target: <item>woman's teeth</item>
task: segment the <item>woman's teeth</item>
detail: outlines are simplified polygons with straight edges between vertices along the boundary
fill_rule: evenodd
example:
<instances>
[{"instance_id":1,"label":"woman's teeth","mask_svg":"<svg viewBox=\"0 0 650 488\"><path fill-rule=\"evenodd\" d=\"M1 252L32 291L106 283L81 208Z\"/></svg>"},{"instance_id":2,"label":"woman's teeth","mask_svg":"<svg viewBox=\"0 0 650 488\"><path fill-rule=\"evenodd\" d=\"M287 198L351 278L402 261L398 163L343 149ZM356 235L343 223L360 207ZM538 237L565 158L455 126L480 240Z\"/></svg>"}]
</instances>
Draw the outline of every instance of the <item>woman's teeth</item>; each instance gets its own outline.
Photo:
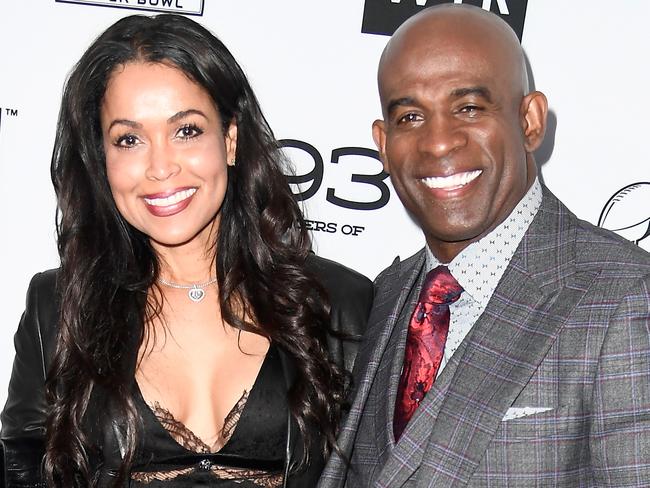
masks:
<instances>
[{"instance_id":1,"label":"woman's teeth","mask_svg":"<svg viewBox=\"0 0 650 488\"><path fill-rule=\"evenodd\" d=\"M184 200L192 196L196 192L196 188L190 188L192 189L183 190L175 193L169 196L162 198L144 198L145 202L150 205L159 207L172 205Z\"/></svg>"}]
</instances>

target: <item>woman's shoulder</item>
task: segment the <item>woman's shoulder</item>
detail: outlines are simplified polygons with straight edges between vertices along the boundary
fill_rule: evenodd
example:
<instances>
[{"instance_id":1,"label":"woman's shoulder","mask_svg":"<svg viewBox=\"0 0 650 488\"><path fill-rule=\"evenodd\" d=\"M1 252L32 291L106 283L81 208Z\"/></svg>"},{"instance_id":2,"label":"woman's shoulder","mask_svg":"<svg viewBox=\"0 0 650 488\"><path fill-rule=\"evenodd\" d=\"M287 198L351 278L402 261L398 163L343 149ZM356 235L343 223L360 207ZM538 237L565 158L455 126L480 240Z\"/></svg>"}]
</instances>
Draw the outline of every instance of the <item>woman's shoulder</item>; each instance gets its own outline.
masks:
<instances>
[{"instance_id":1,"label":"woman's shoulder","mask_svg":"<svg viewBox=\"0 0 650 488\"><path fill-rule=\"evenodd\" d=\"M49 346L50 340L54 336L60 302L57 287L58 269L51 269L42 272L36 273L32 278L28 287L25 310L21 324L28 329L37 328L40 339L47 342L46 346Z\"/></svg>"},{"instance_id":2,"label":"woman's shoulder","mask_svg":"<svg viewBox=\"0 0 650 488\"><path fill-rule=\"evenodd\" d=\"M314 274L326 291L331 306L330 315L330 332L327 339L330 359L348 371L352 371L360 337L363 335L371 308L374 294L373 284L367 277L337 262L311 254L307 260L307 269Z\"/></svg>"},{"instance_id":3,"label":"woman's shoulder","mask_svg":"<svg viewBox=\"0 0 650 488\"><path fill-rule=\"evenodd\" d=\"M333 306L342 301L345 302L352 300L372 301L373 291L373 285L370 279L360 273L337 262L311 253L308 257L306 263L308 270L314 274L326 290Z\"/></svg>"},{"instance_id":4,"label":"woman's shoulder","mask_svg":"<svg viewBox=\"0 0 650 488\"><path fill-rule=\"evenodd\" d=\"M50 269L36 273L31 279L29 287L29 292L38 292L55 294L56 283L59 272L59 268L53 268L55 269Z\"/></svg>"},{"instance_id":5,"label":"woman's shoulder","mask_svg":"<svg viewBox=\"0 0 650 488\"><path fill-rule=\"evenodd\" d=\"M45 312L56 313L56 307L58 303L57 282L59 269L55 268L36 273L32 278L28 287L26 308L33 311L38 310L40 316Z\"/></svg>"}]
</instances>

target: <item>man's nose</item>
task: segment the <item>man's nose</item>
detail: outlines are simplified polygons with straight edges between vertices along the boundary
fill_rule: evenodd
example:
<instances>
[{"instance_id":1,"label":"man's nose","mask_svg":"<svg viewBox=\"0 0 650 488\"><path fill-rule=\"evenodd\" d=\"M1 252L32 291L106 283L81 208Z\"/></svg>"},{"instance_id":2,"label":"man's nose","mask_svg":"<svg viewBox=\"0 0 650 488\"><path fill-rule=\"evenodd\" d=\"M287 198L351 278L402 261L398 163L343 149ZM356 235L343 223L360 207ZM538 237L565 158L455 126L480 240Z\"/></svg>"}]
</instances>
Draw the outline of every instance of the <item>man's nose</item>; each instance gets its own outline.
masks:
<instances>
[{"instance_id":1,"label":"man's nose","mask_svg":"<svg viewBox=\"0 0 650 488\"><path fill-rule=\"evenodd\" d=\"M430 118L425 124L418 142L418 151L432 155L437 158L447 157L457 149L466 145L467 139L466 135L457 122L450 116L443 114L437 114Z\"/></svg>"}]
</instances>

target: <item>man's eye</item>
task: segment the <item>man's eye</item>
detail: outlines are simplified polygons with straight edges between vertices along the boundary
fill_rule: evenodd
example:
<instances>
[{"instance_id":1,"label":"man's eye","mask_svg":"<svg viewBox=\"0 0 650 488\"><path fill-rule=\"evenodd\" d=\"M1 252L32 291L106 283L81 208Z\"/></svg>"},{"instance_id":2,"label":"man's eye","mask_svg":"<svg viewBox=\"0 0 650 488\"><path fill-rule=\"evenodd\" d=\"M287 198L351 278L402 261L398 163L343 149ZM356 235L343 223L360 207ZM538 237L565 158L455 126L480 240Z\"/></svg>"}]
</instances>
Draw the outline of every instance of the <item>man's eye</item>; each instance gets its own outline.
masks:
<instances>
[{"instance_id":1,"label":"man's eye","mask_svg":"<svg viewBox=\"0 0 650 488\"><path fill-rule=\"evenodd\" d=\"M202 134L204 132L200 128L193 124L183 125L177 132L177 137L184 139L190 139Z\"/></svg>"},{"instance_id":2,"label":"man's eye","mask_svg":"<svg viewBox=\"0 0 650 488\"><path fill-rule=\"evenodd\" d=\"M463 113L471 115L475 115L483 110L482 109L482 108L476 105L464 105L460 110L461 113Z\"/></svg>"},{"instance_id":3,"label":"man's eye","mask_svg":"<svg viewBox=\"0 0 650 488\"><path fill-rule=\"evenodd\" d=\"M138 138L134 135L130 134L126 134L117 138L115 142L115 145L122 148L131 148L135 146L138 142Z\"/></svg>"},{"instance_id":4,"label":"man's eye","mask_svg":"<svg viewBox=\"0 0 650 488\"><path fill-rule=\"evenodd\" d=\"M421 117L416 113L408 113L398 118L398 124L411 123L417 122L421 120Z\"/></svg>"}]
</instances>

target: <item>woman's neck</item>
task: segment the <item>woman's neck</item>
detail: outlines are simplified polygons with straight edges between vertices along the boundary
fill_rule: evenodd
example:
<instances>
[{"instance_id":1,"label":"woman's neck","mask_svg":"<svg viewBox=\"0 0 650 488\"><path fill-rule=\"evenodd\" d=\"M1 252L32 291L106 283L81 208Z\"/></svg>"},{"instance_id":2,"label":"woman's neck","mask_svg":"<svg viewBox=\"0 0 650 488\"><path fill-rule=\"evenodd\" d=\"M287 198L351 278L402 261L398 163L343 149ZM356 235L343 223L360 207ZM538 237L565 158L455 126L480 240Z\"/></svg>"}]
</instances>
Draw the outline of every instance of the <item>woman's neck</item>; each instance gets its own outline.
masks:
<instances>
[{"instance_id":1,"label":"woman's neck","mask_svg":"<svg viewBox=\"0 0 650 488\"><path fill-rule=\"evenodd\" d=\"M193 241L179 246L164 246L153 243L153 247L158 255L160 264L160 276L166 280L181 284L189 284L207 281L215 277L215 255L214 248L208 248L204 244Z\"/></svg>"}]
</instances>

